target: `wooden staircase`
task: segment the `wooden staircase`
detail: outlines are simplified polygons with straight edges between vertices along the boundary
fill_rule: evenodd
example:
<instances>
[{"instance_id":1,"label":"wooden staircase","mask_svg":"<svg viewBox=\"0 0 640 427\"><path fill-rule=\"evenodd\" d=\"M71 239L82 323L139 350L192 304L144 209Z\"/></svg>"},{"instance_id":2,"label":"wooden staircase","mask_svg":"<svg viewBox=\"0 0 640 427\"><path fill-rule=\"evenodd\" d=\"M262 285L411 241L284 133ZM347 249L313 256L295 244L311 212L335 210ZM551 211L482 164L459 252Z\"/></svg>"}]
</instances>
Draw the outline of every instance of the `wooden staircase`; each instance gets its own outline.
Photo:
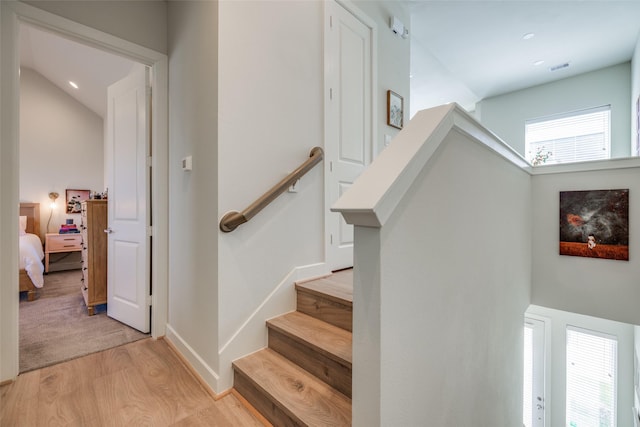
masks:
<instances>
[{"instance_id":1,"label":"wooden staircase","mask_svg":"<svg viewBox=\"0 0 640 427\"><path fill-rule=\"evenodd\" d=\"M276 426L351 426L352 356L352 270L346 270L322 279L296 284L297 300L297 311L267 321L269 347L234 362L234 388L270 422Z\"/></svg>"}]
</instances>

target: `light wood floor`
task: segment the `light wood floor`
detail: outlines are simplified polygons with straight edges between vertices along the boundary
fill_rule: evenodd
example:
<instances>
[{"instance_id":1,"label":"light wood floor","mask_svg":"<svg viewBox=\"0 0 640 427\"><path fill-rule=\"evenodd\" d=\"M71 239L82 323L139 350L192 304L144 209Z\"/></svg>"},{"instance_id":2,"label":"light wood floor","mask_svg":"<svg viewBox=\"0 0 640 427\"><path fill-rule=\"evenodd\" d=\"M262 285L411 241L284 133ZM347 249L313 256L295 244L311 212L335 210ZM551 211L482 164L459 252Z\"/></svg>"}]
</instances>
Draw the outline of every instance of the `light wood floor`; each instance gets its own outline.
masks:
<instances>
[{"instance_id":1,"label":"light wood floor","mask_svg":"<svg viewBox=\"0 0 640 427\"><path fill-rule=\"evenodd\" d=\"M236 426L264 426L232 393L215 402L163 340L144 339L133 343L20 375L14 383L0 387L0 423L1 427L18 426Z\"/></svg>"}]
</instances>

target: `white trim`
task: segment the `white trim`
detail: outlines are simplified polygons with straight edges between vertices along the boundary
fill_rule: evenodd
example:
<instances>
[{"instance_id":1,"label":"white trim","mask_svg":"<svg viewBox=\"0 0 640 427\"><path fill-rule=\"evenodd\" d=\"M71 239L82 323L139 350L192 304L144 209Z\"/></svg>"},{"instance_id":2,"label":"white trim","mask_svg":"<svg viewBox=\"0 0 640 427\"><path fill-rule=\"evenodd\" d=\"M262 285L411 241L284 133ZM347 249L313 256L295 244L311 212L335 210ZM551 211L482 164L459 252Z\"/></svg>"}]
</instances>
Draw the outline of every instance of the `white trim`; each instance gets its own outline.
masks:
<instances>
[{"instance_id":1,"label":"white trim","mask_svg":"<svg viewBox=\"0 0 640 427\"><path fill-rule=\"evenodd\" d=\"M216 384L211 386L218 394L233 386L232 361L266 347L268 342L267 335L266 320L296 310L296 304L295 283L321 277L330 274L329 266L323 262L294 268L281 280L264 300L249 316L227 341L220 348L219 353L220 373Z\"/></svg>"},{"instance_id":2,"label":"white trim","mask_svg":"<svg viewBox=\"0 0 640 427\"><path fill-rule=\"evenodd\" d=\"M168 277L167 267L168 263L168 128L168 59L166 55L20 2L0 2L0 17L2 21L0 39L0 55L2 59L0 66L0 85L2 92L0 114L1 133L0 160L3 176L0 186L3 196L0 200L0 234L2 243L0 250L0 291L2 298L0 304L0 341L3 349L0 355L0 382L13 379L18 373L18 291L17 250L17 235L14 231L17 227L16 213L19 200L19 180L18 165L19 126L18 115L19 98L18 57L18 29L20 20L59 33L88 45L119 54L152 67L154 92L152 118L153 135L152 208L155 234L152 245L153 287L152 335L155 339L164 335L167 321Z\"/></svg>"},{"instance_id":3,"label":"white trim","mask_svg":"<svg viewBox=\"0 0 640 427\"><path fill-rule=\"evenodd\" d=\"M18 343L18 304L19 300L18 281L18 237L16 232L18 225L17 213L19 200L19 155L17 141L19 137L19 121L18 50L15 42L18 38L18 20L10 6L13 2L0 2L0 168L2 172L0 176L0 237L0 344L0 383L15 379L19 370Z\"/></svg>"},{"instance_id":4,"label":"white trim","mask_svg":"<svg viewBox=\"0 0 640 427\"><path fill-rule=\"evenodd\" d=\"M199 355L170 325L166 325L166 338L174 346L191 366L201 377L203 381L212 388L213 392L217 392L217 387L219 376Z\"/></svg>"},{"instance_id":5,"label":"white trim","mask_svg":"<svg viewBox=\"0 0 640 427\"><path fill-rule=\"evenodd\" d=\"M370 48L371 68L370 89L371 103L370 120L371 132L370 163L377 154L378 126L378 61L377 57L378 47L378 32L376 22L350 0L326 0L324 4L323 49L324 120L324 142L325 152L329 141L329 135L333 134L329 132L328 107L330 101L329 94L331 83L328 77L332 75L327 68L331 65L328 59L336 56L332 49L332 45L329 41L329 26L331 14L330 10L333 4L343 8L366 26L370 30L371 43ZM331 203L330 189L327 183L330 172L330 162L325 160L324 165L324 240L324 258L326 262L330 262L330 250L331 246L330 237L330 218L329 211Z\"/></svg>"},{"instance_id":6,"label":"white trim","mask_svg":"<svg viewBox=\"0 0 640 427\"><path fill-rule=\"evenodd\" d=\"M532 313L527 312L524 315L525 324L528 318L540 322L544 324L544 387L545 416L544 425L547 426L551 426L551 415L552 389L551 385L552 359L552 333L553 331L551 318Z\"/></svg>"},{"instance_id":7,"label":"white trim","mask_svg":"<svg viewBox=\"0 0 640 427\"><path fill-rule=\"evenodd\" d=\"M529 162L489 131L457 104L449 104L418 112L396 137L393 144L385 149L364 172L350 189L330 209L335 212L341 212L348 224L372 227L380 227L387 221L418 175L443 143L450 132L455 131L468 135L476 142L493 151L515 166L527 173L530 168Z\"/></svg>"},{"instance_id":8,"label":"white trim","mask_svg":"<svg viewBox=\"0 0 640 427\"><path fill-rule=\"evenodd\" d=\"M531 168L530 172L532 176L541 175L566 173L587 172L635 168L640 167L640 158L636 157L626 157L624 158L615 158L604 160L570 163L554 165L544 165L533 167Z\"/></svg>"}]
</instances>

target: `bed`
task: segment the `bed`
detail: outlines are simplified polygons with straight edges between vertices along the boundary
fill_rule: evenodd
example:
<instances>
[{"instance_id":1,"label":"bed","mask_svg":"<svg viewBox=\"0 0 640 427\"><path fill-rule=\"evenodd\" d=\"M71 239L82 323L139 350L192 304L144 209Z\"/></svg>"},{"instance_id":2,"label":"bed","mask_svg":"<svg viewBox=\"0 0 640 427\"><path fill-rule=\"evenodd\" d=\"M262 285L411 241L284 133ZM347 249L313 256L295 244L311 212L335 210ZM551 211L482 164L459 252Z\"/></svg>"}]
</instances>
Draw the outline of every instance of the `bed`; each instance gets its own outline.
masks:
<instances>
[{"instance_id":1,"label":"bed","mask_svg":"<svg viewBox=\"0 0 640 427\"><path fill-rule=\"evenodd\" d=\"M42 260L44 256L40 234L40 208L39 203L20 203L20 238L19 273L19 286L20 292L27 292L27 301L33 301L35 297L36 288L42 288L44 281L43 275L44 267Z\"/></svg>"}]
</instances>

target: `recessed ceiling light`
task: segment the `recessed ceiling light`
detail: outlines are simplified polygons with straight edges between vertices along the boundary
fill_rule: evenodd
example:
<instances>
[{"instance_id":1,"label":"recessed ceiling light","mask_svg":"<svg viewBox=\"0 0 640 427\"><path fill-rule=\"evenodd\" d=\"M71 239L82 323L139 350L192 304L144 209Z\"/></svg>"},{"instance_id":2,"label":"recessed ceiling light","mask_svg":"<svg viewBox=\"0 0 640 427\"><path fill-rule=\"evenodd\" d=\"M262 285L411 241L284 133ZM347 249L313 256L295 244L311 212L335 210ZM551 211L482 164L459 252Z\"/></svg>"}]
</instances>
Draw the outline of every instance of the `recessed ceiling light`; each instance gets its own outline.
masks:
<instances>
[{"instance_id":1,"label":"recessed ceiling light","mask_svg":"<svg viewBox=\"0 0 640 427\"><path fill-rule=\"evenodd\" d=\"M533 63L534 66L539 66L543 64L544 64L545 61L543 60L539 60Z\"/></svg>"},{"instance_id":2,"label":"recessed ceiling light","mask_svg":"<svg viewBox=\"0 0 640 427\"><path fill-rule=\"evenodd\" d=\"M524 40L528 40L532 39L535 35L534 33L527 33L522 36L523 41Z\"/></svg>"},{"instance_id":3,"label":"recessed ceiling light","mask_svg":"<svg viewBox=\"0 0 640 427\"><path fill-rule=\"evenodd\" d=\"M74 82L73 81L69 81L69 83L74 89L78 89L78 85Z\"/></svg>"}]
</instances>

